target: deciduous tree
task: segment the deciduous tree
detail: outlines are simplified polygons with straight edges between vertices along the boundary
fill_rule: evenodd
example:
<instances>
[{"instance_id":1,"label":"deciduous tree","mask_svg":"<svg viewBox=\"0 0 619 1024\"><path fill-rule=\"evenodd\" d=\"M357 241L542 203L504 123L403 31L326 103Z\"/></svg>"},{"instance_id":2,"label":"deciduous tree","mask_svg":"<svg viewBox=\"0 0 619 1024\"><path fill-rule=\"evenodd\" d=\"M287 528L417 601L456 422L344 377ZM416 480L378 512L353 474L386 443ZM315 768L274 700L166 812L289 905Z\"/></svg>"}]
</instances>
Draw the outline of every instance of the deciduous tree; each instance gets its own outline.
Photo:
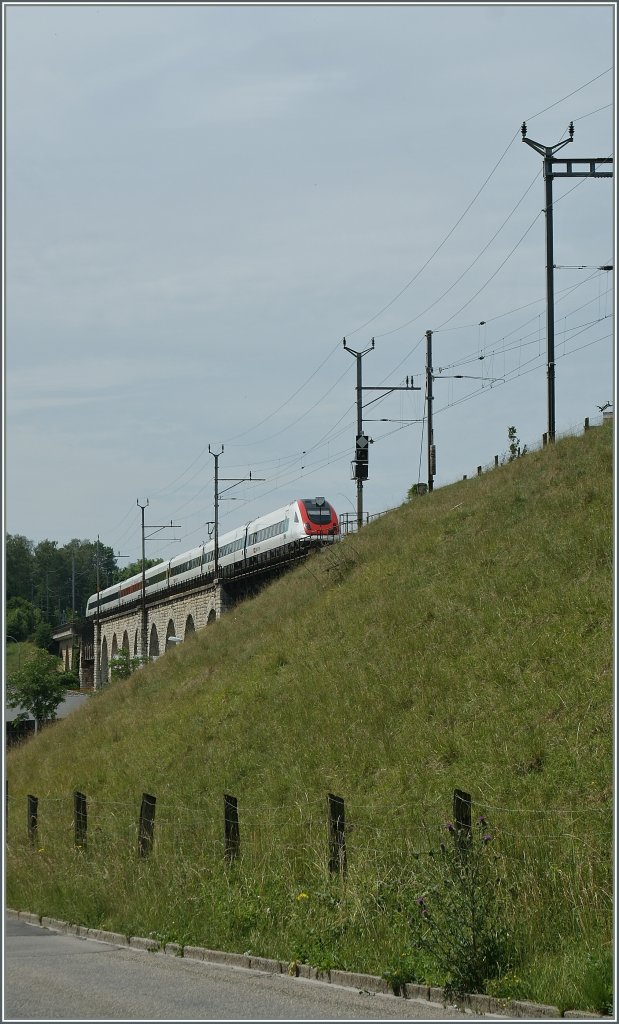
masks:
<instances>
[{"instance_id":1,"label":"deciduous tree","mask_svg":"<svg viewBox=\"0 0 619 1024\"><path fill-rule=\"evenodd\" d=\"M9 708L19 707L23 709L17 717L16 721L23 721L31 715L38 725L56 717L56 712L65 695L66 689L63 675L58 671L59 659L38 648L28 660L6 683L6 701Z\"/></svg>"}]
</instances>

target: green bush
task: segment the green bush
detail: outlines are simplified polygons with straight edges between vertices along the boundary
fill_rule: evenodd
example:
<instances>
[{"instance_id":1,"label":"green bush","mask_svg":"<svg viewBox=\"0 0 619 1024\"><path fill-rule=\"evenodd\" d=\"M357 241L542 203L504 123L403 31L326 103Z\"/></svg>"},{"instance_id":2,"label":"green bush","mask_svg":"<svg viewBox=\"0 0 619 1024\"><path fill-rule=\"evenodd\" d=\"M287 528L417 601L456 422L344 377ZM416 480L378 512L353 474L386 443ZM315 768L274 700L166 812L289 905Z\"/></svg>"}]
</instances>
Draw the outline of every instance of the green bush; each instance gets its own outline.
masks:
<instances>
[{"instance_id":1,"label":"green bush","mask_svg":"<svg viewBox=\"0 0 619 1024\"><path fill-rule=\"evenodd\" d=\"M127 649L121 648L111 661L111 675L112 679L127 679L137 668L141 663L141 658L137 657L131 657Z\"/></svg>"}]
</instances>

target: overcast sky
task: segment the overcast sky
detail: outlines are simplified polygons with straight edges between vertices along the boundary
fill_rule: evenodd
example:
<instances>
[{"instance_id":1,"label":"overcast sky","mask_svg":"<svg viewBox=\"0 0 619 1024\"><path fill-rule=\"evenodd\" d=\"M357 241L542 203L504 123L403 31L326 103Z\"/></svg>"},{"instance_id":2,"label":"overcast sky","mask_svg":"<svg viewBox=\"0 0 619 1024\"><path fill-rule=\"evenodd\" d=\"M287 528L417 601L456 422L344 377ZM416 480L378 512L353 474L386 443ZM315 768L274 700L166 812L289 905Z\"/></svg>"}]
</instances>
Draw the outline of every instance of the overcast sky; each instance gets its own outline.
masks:
<instances>
[{"instance_id":1,"label":"overcast sky","mask_svg":"<svg viewBox=\"0 0 619 1024\"><path fill-rule=\"evenodd\" d=\"M515 425L522 444L538 445L547 426L544 188L541 157L521 141L520 125L526 119L529 138L548 146L560 142L574 120L574 140L561 155L586 159L613 155L615 4L454 5L25 5L5 4L5 529L34 540L97 539L135 560L141 547L139 502L149 501L146 524L178 523L147 542L147 555L171 557L204 541L213 512L214 449L223 478L265 478L238 485L222 497L219 529L224 531L300 496L326 495L340 513L353 513L357 496L350 468L356 432L356 360L342 349L375 347L362 361L364 387L399 386L411 375L419 391L399 392L368 405L380 392L364 392L364 425L373 442L363 505L373 514L402 503L412 483L426 480L425 331L433 330L436 487L444 486L507 452L509 426ZM556 432L580 430L614 394L614 274L598 269L614 262L614 178L555 181Z\"/></svg>"}]
</instances>

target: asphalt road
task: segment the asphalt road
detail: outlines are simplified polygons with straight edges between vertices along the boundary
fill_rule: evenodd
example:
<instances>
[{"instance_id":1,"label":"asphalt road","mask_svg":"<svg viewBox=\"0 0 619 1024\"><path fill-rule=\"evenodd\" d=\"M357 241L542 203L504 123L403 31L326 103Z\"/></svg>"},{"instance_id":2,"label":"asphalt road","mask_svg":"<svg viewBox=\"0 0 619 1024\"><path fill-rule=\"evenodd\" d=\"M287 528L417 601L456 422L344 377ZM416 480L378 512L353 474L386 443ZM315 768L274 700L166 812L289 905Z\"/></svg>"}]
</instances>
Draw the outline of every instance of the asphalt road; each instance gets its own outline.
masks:
<instances>
[{"instance_id":1,"label":"asphalt road","mask_svg":"<svg viewBox=\"0 0 619 1024\"><path fill-rule=\"evenodd\" d=\"M371 995L325 983L170 956L66 935L5 917L4 1021L23 1020L142 1020L201 1021L240 1020L416 1020L475 1019L471 1014L421 1000L406 1000L387 995Z\"/></svg>"}]
</instances>

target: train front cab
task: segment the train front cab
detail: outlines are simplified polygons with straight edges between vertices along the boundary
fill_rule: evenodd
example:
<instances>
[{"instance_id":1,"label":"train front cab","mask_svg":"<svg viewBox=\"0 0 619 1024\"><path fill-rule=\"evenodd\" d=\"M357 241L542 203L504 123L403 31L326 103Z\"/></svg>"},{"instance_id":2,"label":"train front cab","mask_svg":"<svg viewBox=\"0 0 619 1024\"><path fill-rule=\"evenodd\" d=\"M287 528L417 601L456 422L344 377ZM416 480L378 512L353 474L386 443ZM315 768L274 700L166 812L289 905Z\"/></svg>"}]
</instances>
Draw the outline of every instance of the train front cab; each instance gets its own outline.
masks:
<instances>
[{"instance_id":1,"label":"train front cab","mask_svg":"<svg viewBox=\"0 0 619 1024\"><path fill-rule=\"evenodd\" d=\"M312 499L308 498L299 499L298 504L306 536L311 540L318 540L323 541L332 540L339 535L339 523L337 515L333 507L321 495Z\"/></svg>"}]
</instances>

